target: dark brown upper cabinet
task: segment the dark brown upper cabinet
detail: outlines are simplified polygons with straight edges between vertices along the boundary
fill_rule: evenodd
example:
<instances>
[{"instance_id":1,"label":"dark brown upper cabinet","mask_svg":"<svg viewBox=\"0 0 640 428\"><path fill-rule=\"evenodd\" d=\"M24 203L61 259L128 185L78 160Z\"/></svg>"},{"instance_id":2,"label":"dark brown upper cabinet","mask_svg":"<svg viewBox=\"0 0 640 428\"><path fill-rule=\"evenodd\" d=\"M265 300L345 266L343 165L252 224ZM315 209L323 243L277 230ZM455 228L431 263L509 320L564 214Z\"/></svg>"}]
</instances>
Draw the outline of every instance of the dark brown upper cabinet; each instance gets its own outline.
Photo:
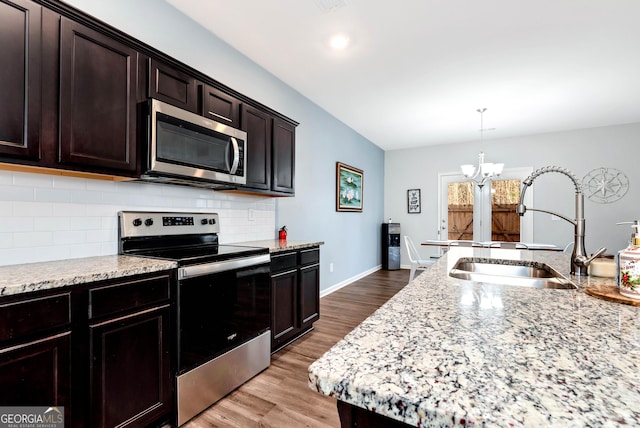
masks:
<instances>
[{"instance_id":1,"label":"dark brown upper cabinet","mask_svg":"<svg viewBox=\"0 0 640 428\"><path fill-rule=\"evenodd\" d=\"M60 163L82 166L84 170L107 171L134 171L136 167L136 116L138 61L138 52L116 40L62 16L60 31L60 124L59 159Z\"/></svg>"},{"instance_id":2,"label":"dark brown upper cabinet","mask_svg":"<svg viewBox=\"0 0 640 428\"><path fill-rule=\"evenodd\" d=\"M240 128L240 101L236 98L220 90L208 85L200 85L202 100L202 115L223 124L236 128Z\"/></svg>"},{"instance_id":3,"label":"dark brown upper cabinet","mask_svg":"<svg viewBox=\"0 0 640 428\"><path fill-rule=\"evenodd\" d=\"M198 113L198 90L197 83L195 78L185 73L152 58L149 63L149 84L148 97L163 101L180 108L196 113Z\"/></svg>"},{"instance_id":4,"label":"dark brown upper cabinet","mask_svg":"<svg viewBox=\"0 0 640 428\"><path fill-rule=\"evenodd\" d=\"M36 160L40 158L41 65L42 7L30 1L23 0L0 0L0 92L0 151L0 155L23 159Z\"/></svg>"},{"instance_id":5,"label":"dark brown upper cabinet","mask_svg":"<svg viewBox=\"0 0 640 428\"><path fill-rule=\"evenodd\" d=\"M272 151L272 188L274 191L291 194L295 193L295 127L289 123L275 117L273 122Z\"/></svg>"},{"instance_id":6,"label":"dark brown upper cabinet","mask_svg":"<svg viewBox=\"0 0 640 428\"><path fill-rule=\"evenodd\" d=\"M49 0L0 0L0 162L56 169L64 174L93 173L124 177L136 177L140 172L146 137L145 100L154 98L235 128L243 129L248 132L247 185L238 187L239 191L281 196L294 196L295 175L295 122L151 47L61 2Z\"/></svg>"},{"instance_id":7,"label":"dark brown upper cabinet","mask_svg":"<svg viewBox=\"0 0 640 428\"><path fill-rule=\"evenodd\" d=\"M247 152L246 173L247 177L246 186L254 189L271 190L271 139L272 117L266 113L251 106L243 104L242 109L242 130L247 131Z\"/></svg>"},{"instance_id":8,"label":"dark brown upper cabinet","mask_svg":"<svg viewBox=\"0 0 640 428\"><path fill-rule=\"evenodd\" d=\"M280 196L292 196L295 192L295 126L275 116L247 104L243 104L241 109L242 125L241 129L247 132L247 178L246 187L242 190L255 191Z\"/></svg>"}]
</instances>

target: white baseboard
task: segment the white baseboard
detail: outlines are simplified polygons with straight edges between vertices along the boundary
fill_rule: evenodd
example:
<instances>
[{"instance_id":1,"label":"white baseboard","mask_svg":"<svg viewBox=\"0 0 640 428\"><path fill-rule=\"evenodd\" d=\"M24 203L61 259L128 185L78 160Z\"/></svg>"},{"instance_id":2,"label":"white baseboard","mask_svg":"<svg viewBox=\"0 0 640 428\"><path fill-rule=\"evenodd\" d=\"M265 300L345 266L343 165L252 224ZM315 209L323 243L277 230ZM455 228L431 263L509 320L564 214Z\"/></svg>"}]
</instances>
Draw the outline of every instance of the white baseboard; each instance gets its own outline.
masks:
<instances>
[{"instance_id":1,"label":"white baseboard","mask_svg":"<svg viewBox=\"0 0 640 428\"><path fill-rule=\"evenodd\" d=\"M381 264L375 267L359 274L341 282L333 285L327 288L320 291L320 296L321 298L334 292L352 283L381 269Z\"/></svg>"}]
</instances>

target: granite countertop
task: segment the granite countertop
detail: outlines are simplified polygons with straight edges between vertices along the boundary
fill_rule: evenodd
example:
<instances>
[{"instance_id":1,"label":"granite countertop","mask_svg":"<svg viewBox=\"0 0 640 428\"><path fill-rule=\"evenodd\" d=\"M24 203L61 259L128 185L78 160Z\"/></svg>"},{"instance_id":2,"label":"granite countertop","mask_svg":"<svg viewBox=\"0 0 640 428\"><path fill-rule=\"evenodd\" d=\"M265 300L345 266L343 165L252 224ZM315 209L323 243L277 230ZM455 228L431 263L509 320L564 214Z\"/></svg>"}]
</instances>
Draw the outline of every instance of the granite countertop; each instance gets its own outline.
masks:
<instances>
[{"instance_id":1,"label":"granite countertop","mask_svg":"<svg viewBox=\"0 0 640 428\"><path fill-rule=\"evenodd\" d=\"M0 296L4 296L81 284L97 281L111 279L177 268L177 262L138 257L117 255L105 256L5 266L0 266ZM268 248L271 253L282 251L302 249L325 244L322 242L265 240L236 243L231 245L251 246Z\"/></svg>"},{"instance_id":2,"label":"granite countertop","mask_svg":"<svg viewBox=\"0 0 640 428\"><path fill-rule=\"evenodd\" d=\"M295 250L307 248L315 246L324 245L324 241L307 241L285 240L271 239L273 240L266 240L250 241L235 243L230 245L238 245L258 247L269 248L270 253Z\"/></svg>"},{"instance_id":3,"label":"granite countertop","mask_svg":"<svg viewBox=\"0 0 640 428\"><path fill-rule=\"evenodd\" d=\"M579 290L540 289L464 281L449 277L448 272L460 257L485 257L497 259L519 259L546 263L563 273L569 271L569 255L561 253L495 249L453 248L429 269L425 271L309 367L309 387L323 394L415 426L428 427L462 425L497 427L528 426L616 426L640 424L640 308L599 299L586 294L583 288L590 285L614 285L616 280L594 277L574 278Z\"/></svg>"},{"instance_id":4,"label":"granite countertop","mask_svg":"<svg viewBox=\"0 0 640 428\"><path fill-rule=\"evenodd\" d=\"M114 255L55 261L4 266L0 266L0 296L4 296L75 285L98 281L118 278L172 269L178 267L175 262L138 257Z\"/></svg>"}]
</instances>

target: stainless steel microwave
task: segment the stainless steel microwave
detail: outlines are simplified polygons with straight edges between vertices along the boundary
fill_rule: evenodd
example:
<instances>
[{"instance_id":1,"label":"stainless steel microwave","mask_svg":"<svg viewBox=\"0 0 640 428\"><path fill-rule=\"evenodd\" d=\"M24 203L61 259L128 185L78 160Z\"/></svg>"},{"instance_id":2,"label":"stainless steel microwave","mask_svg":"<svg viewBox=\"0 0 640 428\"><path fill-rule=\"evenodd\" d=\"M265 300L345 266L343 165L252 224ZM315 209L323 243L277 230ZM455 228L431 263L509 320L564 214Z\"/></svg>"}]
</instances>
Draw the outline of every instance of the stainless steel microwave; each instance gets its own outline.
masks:
<instances>
[{"instance_id":1,"label":"stainless steel microwave","mask_svg":"<svg viewBox=\"0 0 640 428\"><path fill-rule=\"evenodd\" d=\"M242 131L154 99L149 100L148 121L147 169L141 176L142 180L191 185L212 188L246 184L246 133Z\"/></svg>"}]
</instances>

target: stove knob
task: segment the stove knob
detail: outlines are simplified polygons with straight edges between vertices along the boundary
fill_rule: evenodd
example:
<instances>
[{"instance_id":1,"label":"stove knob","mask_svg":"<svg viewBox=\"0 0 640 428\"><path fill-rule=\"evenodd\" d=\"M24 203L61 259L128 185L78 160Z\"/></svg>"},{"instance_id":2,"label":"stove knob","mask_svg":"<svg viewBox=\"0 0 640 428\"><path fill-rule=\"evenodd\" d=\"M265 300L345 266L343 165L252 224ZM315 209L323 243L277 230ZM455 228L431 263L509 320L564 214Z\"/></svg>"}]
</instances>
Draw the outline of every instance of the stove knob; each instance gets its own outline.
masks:
<instances>
[{"instance_id":1,"label":"stove knob","mask_svg":"<svg viewBox=\"0 0 640 428\"><path fill-rule=\"evenodd\" d=\"M202 225L204 225L208 224L208 220L206 219L202 219L201 222Z\"/></svg>"},{"instance_id":2,"label":"stove knob","mask_svg":"<svg viewBox=\"0 0 640 428\"><path fill-rule=\"evenodd\" d=\"M216 220L214 219L210 219L209 222L209 224L214 225L216 222Z\"/></svg>"},{"instance_id":3,"label":"stove knob","mask_svg":"<svg viewBox=\"0 0 640 428\"><path fill-rule=\"evenodd\" d=\"M146 226L150 226L154 224L153 219L149 218L145 220L145 224Z\"/></svg>"},{"instance_id":4,"label":"stove knob","mask_svg":"<svg viewBox=\"0 0 640 428\"><path fill-rule=\"evenodd\" d=\"M141 225L142 224L142 220L139 218L137 218L133 220L133 226L135 226L136 227Z\"/></svg>"}]
</instances>

